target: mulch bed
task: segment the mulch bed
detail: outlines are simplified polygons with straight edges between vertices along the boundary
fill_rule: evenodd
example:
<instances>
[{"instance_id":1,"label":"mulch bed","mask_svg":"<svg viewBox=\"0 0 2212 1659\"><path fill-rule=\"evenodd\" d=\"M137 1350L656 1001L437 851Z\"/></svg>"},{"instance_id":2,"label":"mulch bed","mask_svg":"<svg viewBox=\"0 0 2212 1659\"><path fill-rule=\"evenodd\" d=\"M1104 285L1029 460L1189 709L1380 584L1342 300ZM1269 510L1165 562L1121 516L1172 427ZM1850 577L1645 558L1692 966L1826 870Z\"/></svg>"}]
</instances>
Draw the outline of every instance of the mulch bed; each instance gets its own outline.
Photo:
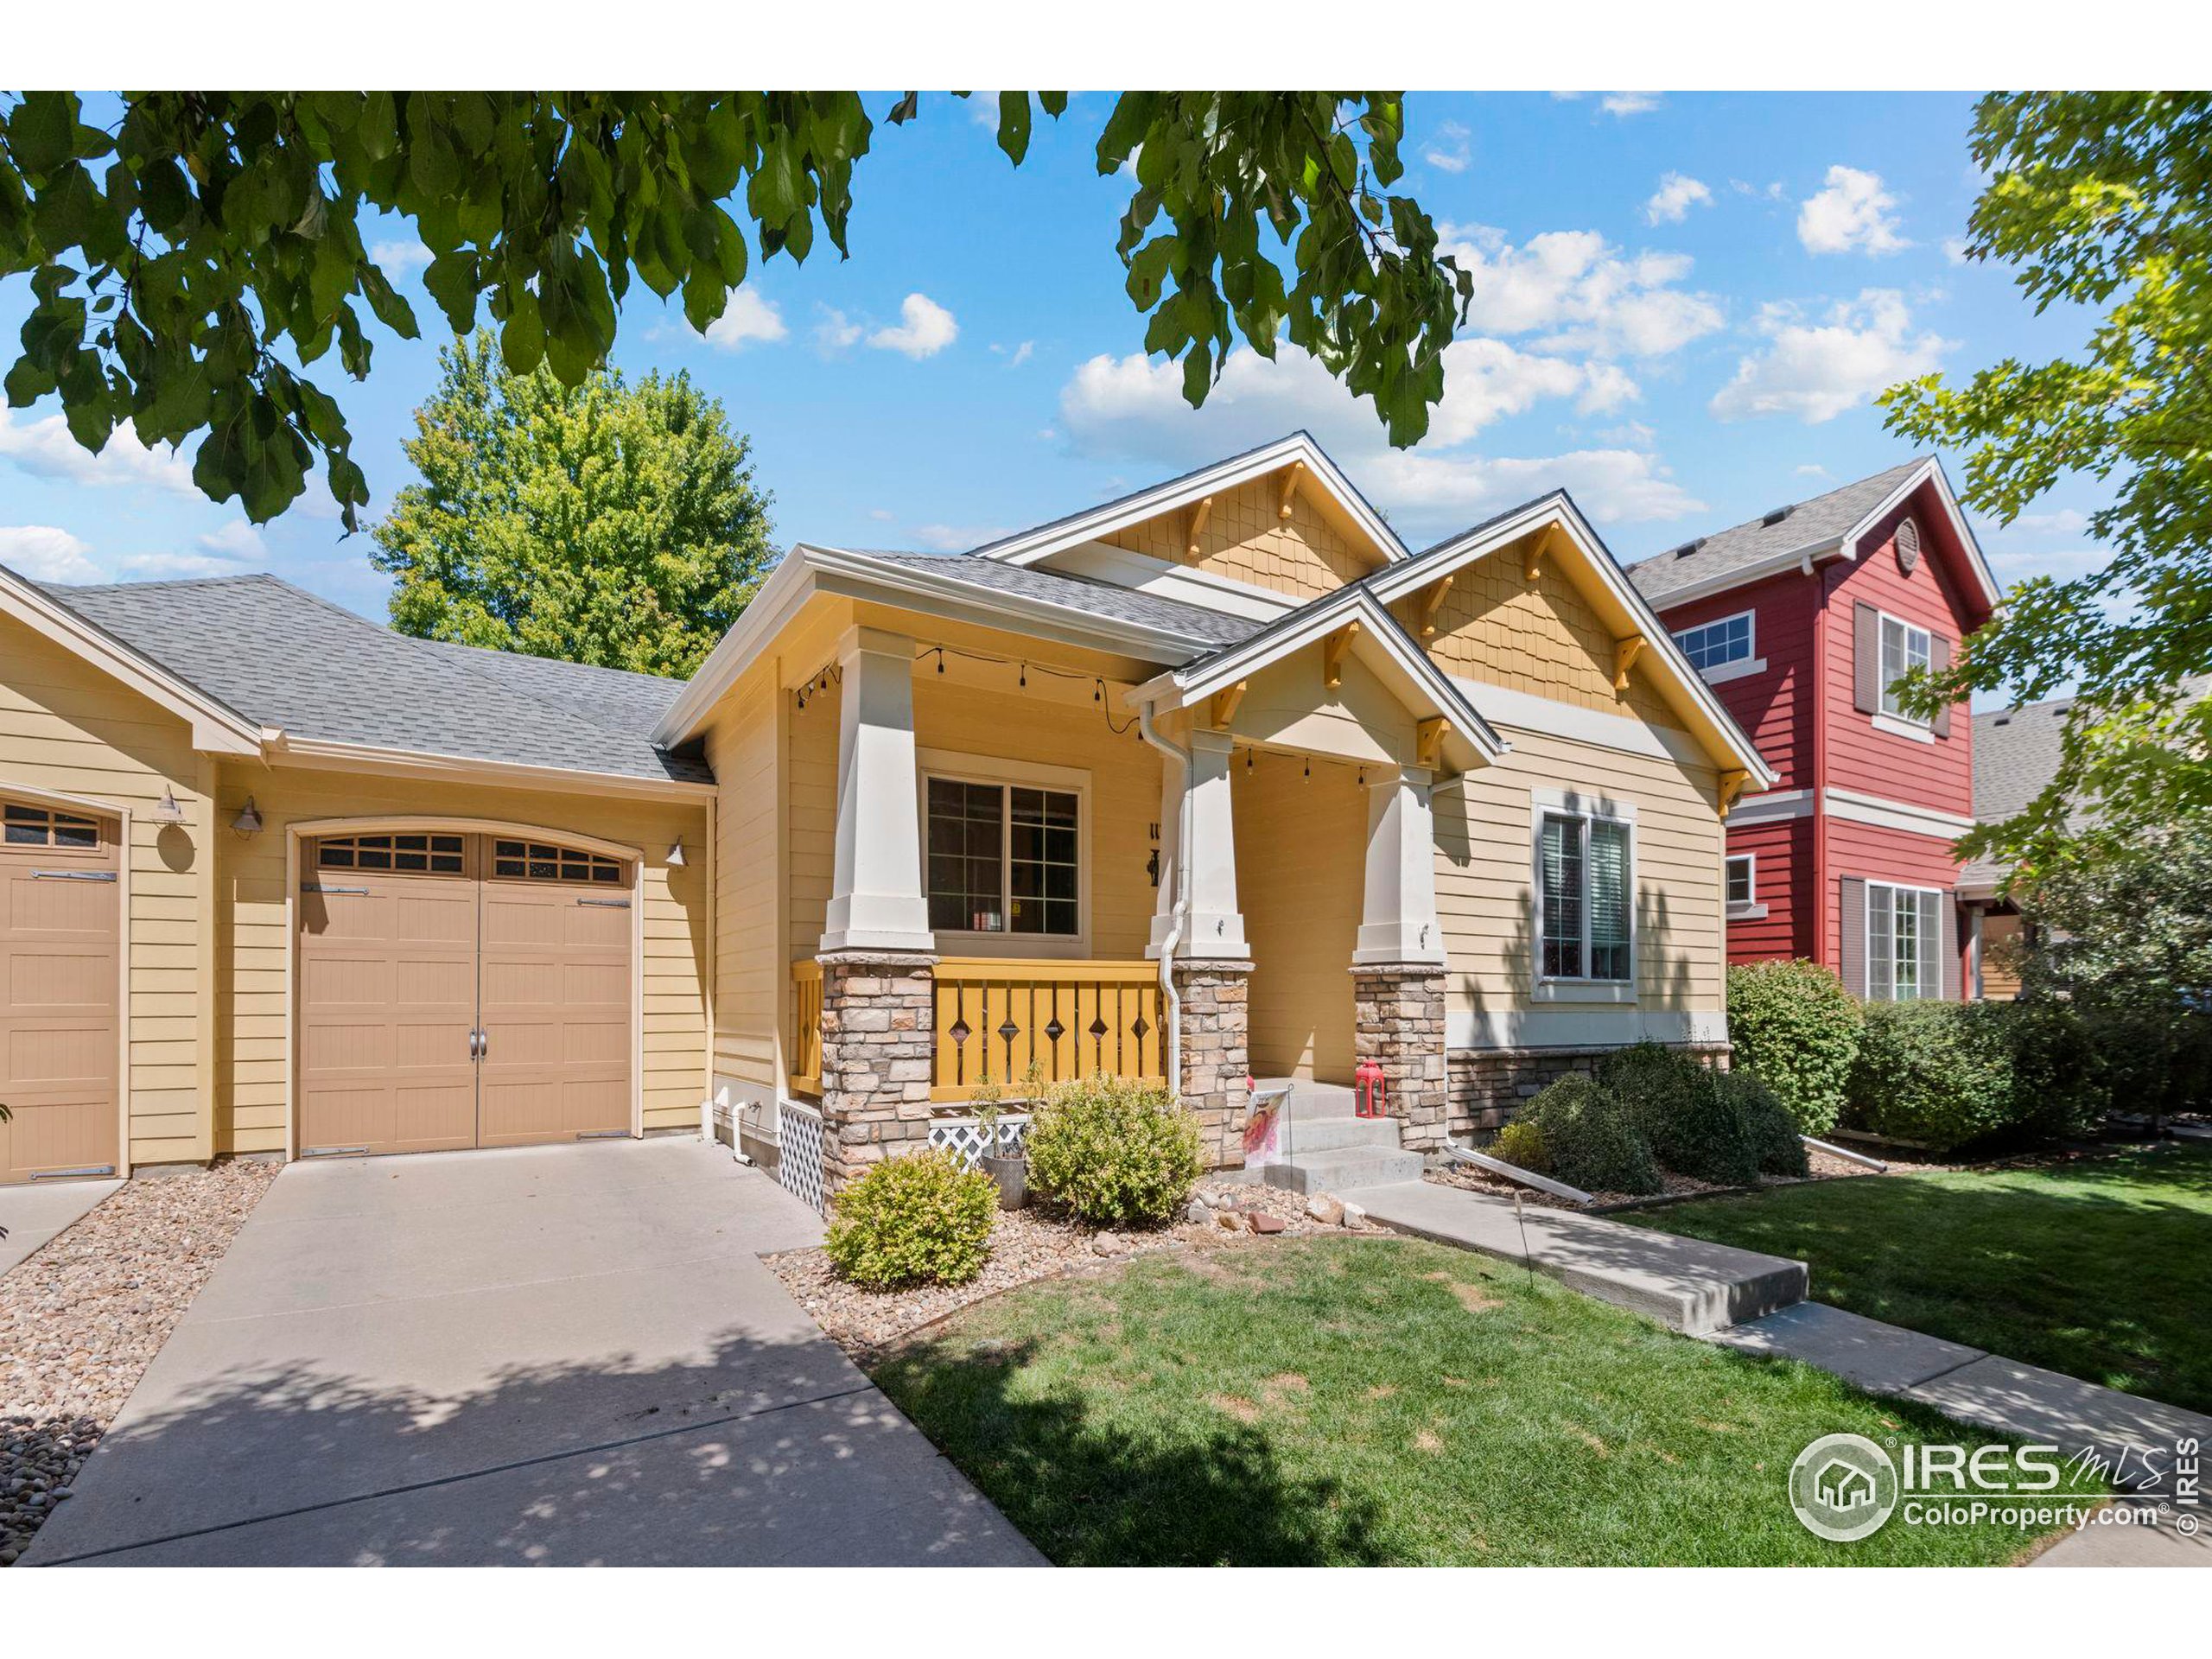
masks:
<instances>
[{"instance_id":1,"label":"mulch bed","mask_svg":"<svg viewBox=\"0 0 2212 1659\"><path fill-rule=\"evenodd\" d=\"M1197 1195L1217 1216L1204 1225L1185 1222L1159 1230L1116 1230L1095 1229L1036 1205L1001 1214L993 1235L990 1257L979 1277L963 1285L919 1287L893 1292L868 1291L838 1279L821 1248L773 1254L763 1259L811 1318L856 1362L867 1363L884 1350L965 1306L1038 1280L1098 1272L1138 1255L1192 1248L1232 1237L1251 1242L1377 1230L1326 1224L1308 1215L1305 1196L1255 1184L1205 1183ZM1281 1223L1281 1231L1254 1238L1249 1218L1256 1213ZM1220 1221L1224 1213L1243 1218L1231 1225Z\"/></svg>"},{"instance_id":2,"label":"mulch bed","mask_svg":"<svg viewBox=\"0 0 2212 1659\"><path fill-rule=\"evenodd\" d=\"M134 1179L0 1279L0 1567L12 1566L48 1515L70 1497L69 1485L278 1171L272 1164L235 1160L202 1170Z\"/></svg>"}]
</instances>

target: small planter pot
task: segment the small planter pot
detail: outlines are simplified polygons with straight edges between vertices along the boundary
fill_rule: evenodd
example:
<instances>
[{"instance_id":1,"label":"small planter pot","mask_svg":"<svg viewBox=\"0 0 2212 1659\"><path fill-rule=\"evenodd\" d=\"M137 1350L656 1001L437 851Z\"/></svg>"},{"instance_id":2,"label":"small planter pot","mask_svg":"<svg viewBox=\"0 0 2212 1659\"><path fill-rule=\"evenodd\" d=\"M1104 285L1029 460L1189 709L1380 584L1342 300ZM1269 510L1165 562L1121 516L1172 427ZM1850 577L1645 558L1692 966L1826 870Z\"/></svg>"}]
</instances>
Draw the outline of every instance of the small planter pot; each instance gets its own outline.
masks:
<instances>
[{"instance_id":1,"label":"small planter pot","mask_svg":"<svg viewBox=\"0 0 2212 1659\"><path fill-rule=\"evenodd\" d=\"M983 1155L980 1160L982 1167L998 1186L1001 1209L1007 1211L1019 1210L1026 1205L1027 1162L1025 1156L1002 1156Z\"/></svg>"}]
</instances>

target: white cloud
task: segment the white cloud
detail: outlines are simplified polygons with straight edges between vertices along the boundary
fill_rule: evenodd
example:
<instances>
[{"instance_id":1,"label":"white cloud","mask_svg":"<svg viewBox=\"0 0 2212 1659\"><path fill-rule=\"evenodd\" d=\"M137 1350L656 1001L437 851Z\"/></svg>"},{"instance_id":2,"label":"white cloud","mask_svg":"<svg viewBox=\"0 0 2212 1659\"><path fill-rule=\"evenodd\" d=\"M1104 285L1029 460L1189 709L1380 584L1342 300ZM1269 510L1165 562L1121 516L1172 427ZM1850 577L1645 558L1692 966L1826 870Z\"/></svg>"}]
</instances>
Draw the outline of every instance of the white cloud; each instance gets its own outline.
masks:
<instances>
[{"instance_id":1,"label":"white cloud","mask_svg":"<svg viewBox=\"0 0 2212 1659\"><path fill-rule=\"evenodd\" d=\"M1011 348L1002 344L994 343L988 347L992 354L1008 357L1007 368L1018 368L1029 361L1033 354L1035 341L1026 340Z\"/></svg>"},{"instance_id":2,"label":"white cloud","mask_svg":"<svg viewBox=\"0 0 2212 1659\"><path fill-rule=\"evenodd\" d=\"M42 478L104 486L143 484L197 498L200 493L192 480L190 463L169 445L147 448L127 423L115 429L98 455L80 447L59 414L19 423L11 414L0 420L0 456L26 474Z\"/></svg>"},{"instance_id":3,"label":"white cloud","mask_svg":"<svg viewBox=\"0 0 2212 1659\"><path fill-rule=\"evenodd\" d=\"M251 524L242 518L226 522L216 531L197 537L200 546L211 554L239 560L258 560L265 557L267 550L260 534Z\"/></svg>"},{"instance_id":4,"label":"white cloud","mask_svg":"<svg viewBox=\"0 0 2212 1659\"><path fill-rule=\"evenodd\" d=\"M881 522L889 522L896 517L895 513L890 510L880 508L868 509L868 515L871 519Z\"/></svg>"},{"instance_id":5,"label":"white cloud","mask_svg":"<svg viewBox=\"0 0 2212 1659\"><path fill-rule=\"evenodd\" d=\"M0 526L0 563L37 582L94 583L104 579L104 572L92 562L90 547L73 534L53 525Z\"/></svg>"},{"instance_id":6,"label":"white cloud","mask_svg":"<svg viewBox=\"0 0 2212 1659\"><path fill-rule=\"evenodd\" d=\"M1244 346L1233 351L1204 409L1192 411L1182 399L1180 368L1142 355L1096 356L1079 366L1061 391L1062 426L1073 448L1088 456L1179 467L1271 440L1296 427L1311 431L1409 534L1446 533L1490 511L1564 484L1592 516L1607 521L1676 517L1701 509L1650 454L1634 448L1589 449L1549 458L1497 458L1470 453L1462 448L1489 423L1548 399L1573 397L1585 410L1609 410L1636 396L1635 382L1612 364L1587 365L1522 352L1497 340L1477 338L1458 341L1446 351L1445 400L1433 413L1430 434L1414 452L1391 450L1370 405L1356 399L1311 356L1286 345L1272 363Z\"/></svg>"},{"instance_id":7,"label":"white cloud","mask_svg":"<svg viewBox=\"0 0 2212 1659\"><path fill-rule=\"evenodd\" d=\"M1539 233L1516 250L1500 232L1487 227L1440 226L1440 240L1473 280L1469 327L1493 334L1541 334L1534 343L1539 349L1649 358L1666 355L1724 325L1724 315L1713 296L1675 287L1690 275L1694 263L1688 256L1667 253L1625 254L1594 230Z\"/></svg>"},{"instance_id":8,"label":"white cloud","mask_svg":"<svg viewBox=\"0 0 2212 1659\"><path fill-rule=\"evenodd\" d=\"M952 553L963 552L1000 539L1011 533L1009 528L999 526L957 526L941 524L931 524L917 527L912 533L913 539L925 550Z\"/></svg>"},{"instance_id":9,"label":"white cloud","mask_svg":"<svg viewBox=\"0 0 2212 1659\"><path fill-rule=\"evenodd\" d=\"M1615 91L1598 94L1601 109L1618 118L1650 111L1661 106L1664 99L1660 93L1649 92ZM1554 91L1551 95L1555 99L1564 101L1578 100L1588 95L1585 91Z\"/></svg>"},{"instance_id":10,"label":"white cloud","mask_svg":"<svg viewBox=\"0 0 2212 1659\"><path fill-rule=\"evenodd\" d=\"M1900 234L1900 222L1891 210L1897 205L1878 175L1838 164L1829 167L1823 188L1802 202L1796 226L1801 242L1808 251L1815 254L1858 251L1877 256L1897 252L1912 245Z\"/></svg>"},{"instance_id":11,"label":"white cloud","mask_svg":"<svg viewBox=\"0 0 2212 1659\"><path fill-rule=\"evenodd\" d=\"M898 326L880 327L868 336L868 344L874 348L896 351L917 361L933 356L953 343L959 331L953 315L922 293L910 293L901 303L902 322Z\"/></svg>"},{"instance_id":12,"label":"white cloud","mask_svg":"<svg viewBox=\"0 0 2212 1659\"><path fill-rule=\"evenodd\" d=\"M223 555L183 551L156 551L123 556L115 562L118 575L127 580L188 579L243 574L245 568L238 560Z\"/></svg>"},{"instance_id":13,"label":"white cloud","mask_svg":"<svg viewBox=\"0 0 2212 1659\"><path fill-rule=\"evenodd\" d=\"M1455 175L1465 172L1471 163L1470 130L1461 124L1447 120L1440 124L1424 149L1422 159L1429 165L1446 173Z\"/></svg>"},{"instance_id":14,"label":"white cloud","mask_svg":"<svg viewBox=\"0 0 2212 1659\"><path fill-rule=\"evenodd\" d=\"M1831 475L1826 467L1817 463L1806 463L1797 466L1794 470L1795 475L1813 479L1826 479Z\"/></svg>"},{"instance_id":15,"label":"white cloud","mask_svg":"<svg viewBox=\"0 0 2212 1659\"><path fill-rule=\"evenodd\" d=\"M1662 176L1658 188L1644 205L1644 218L1651 225L1683 222L1691 206L1710 206L1713 199L1710 188L1700 180L1671 170Z\"/></svg>"},{"instance_id":16,"label":"white cloud","mask_svg":"<svg viewBox=\"0 0 2212 1659\"><path fill-rule=\"evenodd\" d=\"M1941 245L1942 251L1948 264L1961 267L1967 263L1968 241L1963 237L1951 237L1944 239Z\"/></svg>"},{"instance_id":17,"label":"white cloud","mask_svg":"<svg viewBox=\"0 0 2212 1659\"><path fill-rule=\"evenodd\" d=\"M1743 180L1731 178L1730 187L1735 193L1748 197L1780 201L1785 196L1785 189L1782 181L1777 181L1762 187Z\"/></svg>"},{"instance_id":18,"label":"white cloud","mask_svg":"<svg viewBox=\"0 0 2212 1659\"><path fill-rule=\"evenodd\" d=\"M861 326L851 321L843 311L826 306L817 306L819 315L814 332L817 345L826 353L846 349L857 343L865 332Z\"/></svg>"},{"instance_id":19,"label":"white cloud","mask_svg":"<svg viewBox=\"0 0 2212 1659\"><path fill-rule=\"evenodd\" d=\"M723 314L705 329L706 340L722 350L736 351L754 341L774 341L785 339L789 332L778 307L752 289L742 287L731 290Z\"/></svg>"},{"instance_id":20,"label":"white cloud","mask_svg":"<svg viewBox=\"0 0 2212 1659\"><path fill-rule=\"evenodd\" d=\"M1811 425L1828 421L1895 383L1929 371L1957 344L1930 331L1914 332L1906 300L1897 290L1869 289L1853 300L1834 304L1821 321L1809 321L1794 307L1776 304L1764 307L1757 327L1770 344L1739 361L1735 377L1712 398L1708 410L1721 421L1787 414Z\"/></svg>"},{"instance_id":21,"label":"white cloud","mask_svg":"<svg viewBox=\"0 0 2212 1659\"><path fill-rule=\"evenodd\" d=\"M368 250L371 260L383 269L387 276L400 276L426 267L434 257L431 251L418 239L406 238L376 243Z\"/></svg>"}]
</instances>

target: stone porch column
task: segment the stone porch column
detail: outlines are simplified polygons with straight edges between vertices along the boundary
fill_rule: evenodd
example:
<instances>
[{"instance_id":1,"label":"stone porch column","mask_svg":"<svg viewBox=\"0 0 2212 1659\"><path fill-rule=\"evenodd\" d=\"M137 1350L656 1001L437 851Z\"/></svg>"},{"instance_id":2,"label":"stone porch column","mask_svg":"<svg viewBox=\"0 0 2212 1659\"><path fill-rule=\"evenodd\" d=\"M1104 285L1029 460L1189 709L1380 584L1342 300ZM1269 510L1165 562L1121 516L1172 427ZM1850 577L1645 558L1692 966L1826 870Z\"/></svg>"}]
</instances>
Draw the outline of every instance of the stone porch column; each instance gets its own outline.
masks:
<instances>
[{"instance_id":1,"label":"stone porch column","mask_svg":"<svg viewBox=\"0 0 2212 1659\"><path fill-rule=\"evenodd\" d=\"M881 1158L926 1145L932 1069L934 938L928 925L913 723L912 640L868 627L854 627L840 641L840 734L833 885L818 953L823 967L823 1090L826 1178L832 1191Z\"/></svg>"},{"instance_id":2,"label":"stone porch column","mask_svg":"<svg viewBox=\"0 0 2212 1659\"><path fill-rule=\"evenodd\" d=\"M1179 756L1163 755L1162 878L1148 955L1158 960L1174 932L1173 975L1179 1007L1180 1072L1178 1084L1183 1104L1199 1116L1210 1163L1215 1166L1241 1167L1243 1135L1249 1103L1249 979L1253 969L1237 897L1230 779L1234 741L1226 732L1193 730L1188 766ZM1188 846L1183 834L1188 802Z\"/></svg>"},{"instance_id":3,"label":"stone porch column","mask_svg":"<svg viewBox=\"0 0 2212 1659\"><path fill-rule=\"evenodd\" d=\"M1445 1024L1446 957L1435 901L1432 774L1425 768L1370 768L1363 910L1353 957L1356 1060L1377 1062L1383 1071L1389 1109L1402 1124L1403 1145L1430 1152L1445 1143L1448 1097Z\"/></svg>"}]
</instances>

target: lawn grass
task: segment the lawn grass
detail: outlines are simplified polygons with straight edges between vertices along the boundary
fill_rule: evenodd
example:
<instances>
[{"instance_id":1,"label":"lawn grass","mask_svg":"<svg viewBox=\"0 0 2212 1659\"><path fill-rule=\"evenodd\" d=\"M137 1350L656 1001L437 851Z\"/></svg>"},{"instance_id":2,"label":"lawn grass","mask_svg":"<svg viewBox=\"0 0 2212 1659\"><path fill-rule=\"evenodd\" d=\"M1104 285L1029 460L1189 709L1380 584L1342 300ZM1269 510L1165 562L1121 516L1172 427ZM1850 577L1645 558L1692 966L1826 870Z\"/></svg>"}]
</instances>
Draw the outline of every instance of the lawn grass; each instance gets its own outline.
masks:
<instances>
[{"instance_id":1,"label":"lawn grass","mask_svg":"<svg viewBox=\"0 0 2212 1659\"><path fill-rule=\"evenodd\" d=\"M1645 1226L1808 1261L1813 1298L1850 1311L2193 1410L2212 1413L2212 1320L2209 1320L2204 1266L2212 1254L2212 1148L2173 1144L2016 1169L1897 1174L1781 1188L1751 1196L1685 1203L1632 1217Z\"/></svg>"},{"instance_id":2,"label":"lawn grass","mask_svg":"<svg viewBox=\"0 0 2212 1659\"><path fill-rule=\"evenodd\" d=\"M1412 1240L1306 1240L1140 1258L1097 1278L1041 1283L973 1306L874 1365L875 1381L1047 1556L1060 1564L1991 1564L2018 1558L2035 1541L2019 1528L1910 1528L1897 1520L1859 1544L1832 1545L1803 1530L1788 1506L1785 1478L1798 1451L1821 1434L1854 1430L1888 1446L1956 1433L1932 1413L1867 1397L1822 1371L1709 1347L1502 1262Z\"/></svg>"}]
</instances>

